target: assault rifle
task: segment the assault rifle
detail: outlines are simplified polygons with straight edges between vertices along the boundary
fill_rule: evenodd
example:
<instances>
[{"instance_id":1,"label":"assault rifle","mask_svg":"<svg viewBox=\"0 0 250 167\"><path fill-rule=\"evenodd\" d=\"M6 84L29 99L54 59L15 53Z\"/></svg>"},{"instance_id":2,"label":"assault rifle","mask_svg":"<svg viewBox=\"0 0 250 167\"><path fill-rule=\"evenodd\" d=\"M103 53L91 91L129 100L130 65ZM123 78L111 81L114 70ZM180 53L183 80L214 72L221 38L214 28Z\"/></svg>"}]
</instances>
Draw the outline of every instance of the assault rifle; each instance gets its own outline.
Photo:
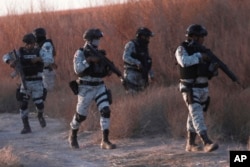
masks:
<instances>
[{"instance_id":1,"label":"assault rifle","mask_svg":"<svg viewBox=\"0 0 250 167\"><path fill-rule=\"evenodd\" d=\"M25 80L25 76L24 74L22 65L20 61L20 57L16 54L16 50L14 49L12 52L12 53L14 60L15 65L14 69L15 67L15 72L14 72L15 74L12 74L12 77L15 77L16 74L19 75L21 79L21 81L25 90L27 90L26 82Z\"/></svg>"},{"instance_id":2,"label":"assault rifle","mask_svg":"<svg viewBox=\"0 0 250 167\"><path fill-rule=\"evenodd\" d=\"M212 51L204 46L197 43L193 43L194 47L197 47L198 51L203 52L201 53L206 53L209 58L209 60L210 62L218 64L218 66L232 81L237 83L238 84L243 88L243 87L239 81L237 77L227 66L227 65L222 62Z\"/></svg>"},{"instance_id":3,"label":"assault rifle","mask_svg":"<svg viewBox=\"0 0 250 167\"><path fill-rule=\"evenodd\" d=\"M125 81L124 80L123 76L120 70L116 67L115 66L113 62L108 59L105 55L106 54L103 54L99 51L95 49L90 45L87 45L87 48L90 49L90 50L94 55L99 57L108 65L112 72L114 72L120 79L121 77L121 81Z\"/></svg>"}]
</instances>

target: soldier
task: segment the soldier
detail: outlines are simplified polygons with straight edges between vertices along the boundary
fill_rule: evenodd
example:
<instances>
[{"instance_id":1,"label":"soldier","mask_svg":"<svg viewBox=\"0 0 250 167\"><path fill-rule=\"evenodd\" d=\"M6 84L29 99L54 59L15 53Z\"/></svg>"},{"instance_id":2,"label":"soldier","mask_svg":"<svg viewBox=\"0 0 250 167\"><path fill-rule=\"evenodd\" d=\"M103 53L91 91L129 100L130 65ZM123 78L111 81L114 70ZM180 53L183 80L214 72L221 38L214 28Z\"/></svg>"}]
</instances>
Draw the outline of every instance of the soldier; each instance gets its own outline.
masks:
<instances>
[{"instance_id":1,"label":"soldier","mask_svg":"<svg viewBox=\"0 0 250 167\"><path fill-rule=\"evenodd\" d=\"M43 55L47 54L48 56L55 57L56 53L54 45L51 39L47 39L46 36L46 30L43 28L41 27L34 29L33 33L36 38L36 48L37 46L40 50L40 54ZM48 63L45 67L44 65L43 76L43 83L46 90L51 91L54 89L56 74L55 69L57 69L57 66L54 61L53 63L49 64Z\"/></svg>"},{"instance_id":2,"label":"soldier","mask_svg":"<svg viewBox=\"0 0 250 167\"><path fill-rule=\"evenodd\" d=\"M216 63L215 64L209 61L209 56L197 47L196 48L197 44L202 45L207 34L207 30L202 26L197 24L192 24L187 28L186 35L187 39L178 46L175 55L179 67L180 77L180 82L179 87L186 105L189 111L187 121L187 138L186 151L197 151L202 148L195 143L196 135L198 134L204 145L204 152L210 152L216 150L219 145L210 140L207 134L207 126L206 128L203 112L207 110L209 103L210 98L208 88L208 81L214 76L218 75L218 67Z\"/></svg>"},{"instance_id":3,"label":"soldier","mask_svg":"<svg viewBox=\"0 0 250 167\"><path fill-rule=\"evenodd\" d=\"M143 90L147 87L149 83L149 79L153 80L154 74L153 76L153 72L151 69L152 64L152 60L149 54L148 47L148 45L150 41L150 37L153 37L153 34L148 28L144 27L140 27L136 32L136 38L132 40L131 40L125 45L125 49L123 55L124 67L125 89L132 94Z\"/></svg>"},{"instance_id":4,"label":"soldier","mask_svg":"<svg viewBox=\"0 0 250 167\"><path fill-rule=\"evenodd\" d=\"M29 100L31 97L35 104L38 114L38 119L41 126L43 129L46 125L46 122L43 116L44 110L43 93L44 86L43 88L42 77L43 67L48 64L53 63L53 58L49 57L45 55L40 55L39 50L35 48L35 36L31 33L24 35L23 40L26 46L20 48L16 52L15 50L3 56L3 61L8 64L14 68L19 65L20 69L18 69L21 74L22 83L19 92L17 92L18 96L18 100L20 101L20 109L19 109L21 116L23 124L23 129L21 130L21 134L31 133L31 130L28 119L29 114L28 105Z\"/></svg>"},{"instance_id":5,"label":"soldier","mask_svg":"<svg viewBox=\"0 0 250 167\"><path fill-rule=\"evenodd\" d=\"M106 87L102 79L102 78L107 76L111 74L110 68L106 64L101 58L97 56L97 53L101 53L104 54L104 51L98 50L99 43L101 38L103 37L103 33L98 29L89 29L83 33L83 39L86 41L83 47L78 49L75 53L73 62L74 64L74 70L78 77L77 83L78 93L78 101L76 111L70 124L71 130L69 137L69 143L72 148L76 149L80 148L77 139L77 135L79 128L80 124L86 119L88 113L88 109L92 101L94 100L101 115L100 120L100 124L102 132L102 140L100 145L102 149L113 149L117 146L109 141L109 136L110 118L111 112L109 106L111 102L109 92Z\"/></svg>"}]
</instances>

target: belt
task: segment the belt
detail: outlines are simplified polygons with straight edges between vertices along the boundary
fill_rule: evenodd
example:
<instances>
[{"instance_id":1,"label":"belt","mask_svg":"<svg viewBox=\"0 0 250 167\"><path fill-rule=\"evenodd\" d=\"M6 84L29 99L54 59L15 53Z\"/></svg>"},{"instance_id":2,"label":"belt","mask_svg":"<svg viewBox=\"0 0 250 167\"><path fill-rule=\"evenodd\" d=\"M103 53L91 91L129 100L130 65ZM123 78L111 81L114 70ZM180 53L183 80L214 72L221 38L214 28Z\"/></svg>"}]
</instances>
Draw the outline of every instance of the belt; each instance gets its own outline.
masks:
<instances>
[{"instance_id":1,"label":"belt","mask_svg":"<svg viewBox=\"0 0 250 167\"><path fill-rule=\"evenodd\" d=\"M190 87L203 88L208 87L208 83L193 83L181 82L182 84L188 87Z\"/></svg>"},{"instance_id":2,"label":"belt","mask_svg":"<svg viewBox=\"0 0 250 167\"><path fill-rule=\"evenodd\" d=\"M87 81L79 80L79 84L83 85L96 86L103 84L105 83L103 81L95 82Z\"/></svg>"},{"instance_id":3,"label":"belt","mask_svg":"<svg viewBox=\"0 0 250 167\"><path fill-rule=\"evenodd\" d=\"M42 77L38 77L34 78L25 78L26 81L33 81L42 80Z\"/></svg>"}]
</instances>

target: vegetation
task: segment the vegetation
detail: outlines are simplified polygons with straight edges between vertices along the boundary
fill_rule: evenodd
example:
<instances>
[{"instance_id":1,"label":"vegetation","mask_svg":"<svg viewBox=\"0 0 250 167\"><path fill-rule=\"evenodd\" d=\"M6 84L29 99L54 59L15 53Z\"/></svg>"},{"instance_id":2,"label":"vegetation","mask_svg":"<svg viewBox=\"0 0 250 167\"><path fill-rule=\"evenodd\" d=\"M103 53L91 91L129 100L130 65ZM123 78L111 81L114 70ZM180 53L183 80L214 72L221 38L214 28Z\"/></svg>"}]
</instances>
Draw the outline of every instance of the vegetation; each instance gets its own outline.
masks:
<instances>
[{"instance_id":1,"label":"vegetation","mask_svg":"<svg viewBox=\"0 0 250 167\"><path fill-rule=\"evenodd\" d=\"M146 91L136 96L127 96L118 78L114 75L105 79L113 94L111 133L113 137L120 138L140 135L165 134L175 137L185 136L187 111L181 96L177 89L178 77L175 63L174 52L176 48L185 38L185 33L187 26L193 23L203 24L209 32L205 42L207 47L211 48L214 52L239 78L246 89L242 89L221 72L219 76L210 82L210 95L212 99L210 107L206 114L206 118L209 130L213 136L219 140L236 140L246 143L249 137L250 125L250 116L249 112L250 104L247 100L250 96L249 82L250 60L248 46L250 42L250 34L248 30L250 26L249 19L250 2L246 0L237 1L231 0L188 0L184 1L178 0L132 0L124 4L113 5L62 12L44 12L35 14L11 15L0 18L0 39L1 43L0 54L3 55L13 49L22 46L21 39L25 33L30 32L35 28L40 26L46 28L49 38L52 38L57 50L56 61L59 67L57 71L57 89L53 92L49 92L46 104L46 113L52 117L63 118L68 126L75 111L76 98L68 87L68 82L76 78L73 72L72 61L75 50L83 45L82 33L89 28L98 27L105 33L100 47L106 50L110 59L122 70L123 66L122 57L124 46L128 40L134 38L136 29L141 26L145 26L151 29L155 34L150 43L150 49L153 59L153 68L155 72L156 79ZM17 110L18 105L15 99L15 86L18 81L9 77L10 67L1 63L1 71L0 76L2 81L0 85L0 112L12 112ZM93 103L87 120L82 126L82 130L99 130L99 115Z\"/></svg>"},{"instance_id":2,"label":"vegetation","mask_svg":"<svg viewBox=\"0 0 250 167\"><path fill-rule=\"evenodd\" d=\"M19 156L18 158L14 153L13 155L13 148L11 146L7 146L5 147L0 149L1 156L0 159L0 167L23 167L22 163L21 165L20 162Z\"/></svg>"}]
</instances>

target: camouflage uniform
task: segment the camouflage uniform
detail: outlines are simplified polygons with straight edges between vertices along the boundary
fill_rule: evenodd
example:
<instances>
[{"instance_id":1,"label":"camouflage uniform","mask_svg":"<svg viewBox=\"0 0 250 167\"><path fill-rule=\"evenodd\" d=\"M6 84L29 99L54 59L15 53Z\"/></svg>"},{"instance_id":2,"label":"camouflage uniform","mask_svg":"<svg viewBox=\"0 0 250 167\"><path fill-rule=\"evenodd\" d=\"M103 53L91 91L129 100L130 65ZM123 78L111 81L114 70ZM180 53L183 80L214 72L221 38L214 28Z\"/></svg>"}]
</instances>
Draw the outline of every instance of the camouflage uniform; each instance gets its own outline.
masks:
<instances>
[{"instance_id":1,"label":"camouflage uniform","mask_svg":"<svg viewBox=\"0 0 250 167\"><path fill-rule=\"evenodd\" d=\"M48 65L44 67L43 74L43 82L44 86L48 91L52 91L53 90L55 85L56 73L52 66L53 62L52 64L48 64ZM51 56L53 57L53 52L54 48L52 44L50 43L52 42L46 41L47 42L43 43L42 47L40 49L40 55L44 55L48 54L46 55Z\"/></svg>"},{"instance_id":2,"label":"camouflage uniform","mask_svg":"<svg viewBox=\"0 0 250 167\"><path fill-rule=\"evenodd\" d=\"M144 27L138 29L136 35L136 39L134 39L128 42L125 46L125 48L123 54L124 68L125 88L126 88L128 92L135 93L143 90L147 87L149 83L149 79L153 79L154 75L153 76L153 71L151 68L152 64L152 60L150 56L149 55L148 48L149 38L153 36L153 33L148 29Z\"/></svg>"},{"instance_id":3,"label":"camouflage uniform","mask_svg":"<svg viewBox=\"0 0 250 167\"><path fill-rule=\"evenodd\" d=\"M189 112L188 111L187 126L188 138L186 147L186 151L196 151L201 148L195 143L195 139L197 134L199 135L204 145L204 151L209 152L217 149L218 145L210 140L207 134L207 128L205 124L204 115L204 111L206 111L208 107L210 99L209 95L208 86L208 81L214 76L218 75L218 68L215 63L210 61L209 58L199 46L203 46L204 38L207 34L206 30L202 25L193 24L188 27L186 35L188 39L180 44L176 50L175 55L179 68L180 76L180 80L179 89L182 94L184 100Z\"/></svg>"},{"instance_id":4,"label":"camouflage uniform","mask_svg":"<svg viewBox=\"0 0 250 167\"><path fill-rule=\"evenodd\" d=\"M198 77L195 79L180 79L179 89L181 92L184 100L188 108L189 112L187 122L187 130L189 131L198 132L198 133L202 131L207 130L204 119L203 112L204 105L200 105L205 103L209 97L208 92L208 88L207 86L208 82L208 78L206 77ZM192 55L188 55L188 54L183 46L179 46L177 49L176 53L175 53L178 64L179 64L184 67L185 66L191 66L197 64L199 64L201 58L201 54L199 52L195 53ZM203 85L205 86L200 88L198 87L192 87L191 89L193 101L196 103L191 103L190 100L190 91L188 85L188 84L192 85L193 83L197 85Z\"/></svg>"},{"instance_id":5,"label":"camouflage uniform","mask_svg":"<svg viewBox=\"0 0 250 167\"><path fill-rule=\"evenodd\" d=\"M101 149L114 149L116 146L109 141L109 136L110 118L111 112L109 106L111 102L111 99L109 95L109 92L106 87L102 78L103 78L111 74L111 72L109 68L102 59L96 53L100 53L98 49L99 41L103 34L99 29L90 29L84 32L83 37L86 42L83 48L78 49L75 53L74 58L74 72L79 76L77 81L78 85L78 102L76 108L76 112L70 124L71 128L71 132L69 136L69 143L72 148L78 149L79 145L77 139L77 135L80 124L85 120L88 114L88 109L92 101L95 101L98 109L101 115L100 120L100 124L103 135L101 145Z\"/></svg>"},{"instance_id":6,"label":"camouflage uniform","mask_svg":"<svg viewBox=\"0 0 250 167\"><path fill-rule=\"evenodd\" d=\"M85 76L79 77L78 83L79 83L78 89L79 89L78 97L78 101L76 109L76 111L79 115L87 117L88 111L88 109L92 101L95 100L96 103L99 111L106 107L109 107L109 103L107 95L107 89L102 79L103 78L88 76L89 75ZM85 59L85 56L83 50L78 49L80 50L77 50L74 56L74 70L76 74L78 74L87 69L90 65ZM101 117L100 120L101 128L102 130L106 129L109 129L110 121L110 119L108 118ZM71 125L72 129L78 129L80 124L74 116L74 117L70 125ZM87 46L86 44L85 47Z\"/></svg>"},{"instance_id":7,"label":"camouflage uniform","mask_svg":"<svg viewBox=\"0 0 250 167\"><path fill-rule=\"evenodd\" d=\"M36 47L40 49L40 55L46 55L49 57L53 57L53 60L56 54L55 48L53 43L51 39L47 39L46 36L46 31L45 29L40 27L41 28L36 28L33 32L36 38ZM46 90L51 91L54 89L55 84L56 74L55 70L57 67L57 66L54 61L52 62L54 63L47 64L44 66L43 75L43 83Z\"/></svg>"},{"instance_id":8,"label":"camouflage uniform","mask_svg":"<svg viewBox=\"0 0 250 167\"><path fill-rule=\"evenodd\" d=\"M20 47L20 49L16 52L16 56L18 56L20 60L20 64L22 65L22 70L24 74L25 86L23 82L21 85L20 90L18 88L18 99L20 102L20 112L22 120L24 125L24 129L20 132L23 134L32 132L28 120L29 113L28 106L29 99L31 98L35 104L38 112L38 119L40 123L41 127L45 127L46 123L43 117L44 107L44 103L43 99L44 93L44 89L42 81L43 66L50 63L53 63L53 57L46 55L40 55L38 49L34 48L35 42L35 37L31 34L26 34L23 39L23 41L27 45L24 47ZM11 66L15 66L15 58L13 54L15 52L11 52L4 55L2 60L6 63L11 64Z\"/></svg>"}]
</instances>

